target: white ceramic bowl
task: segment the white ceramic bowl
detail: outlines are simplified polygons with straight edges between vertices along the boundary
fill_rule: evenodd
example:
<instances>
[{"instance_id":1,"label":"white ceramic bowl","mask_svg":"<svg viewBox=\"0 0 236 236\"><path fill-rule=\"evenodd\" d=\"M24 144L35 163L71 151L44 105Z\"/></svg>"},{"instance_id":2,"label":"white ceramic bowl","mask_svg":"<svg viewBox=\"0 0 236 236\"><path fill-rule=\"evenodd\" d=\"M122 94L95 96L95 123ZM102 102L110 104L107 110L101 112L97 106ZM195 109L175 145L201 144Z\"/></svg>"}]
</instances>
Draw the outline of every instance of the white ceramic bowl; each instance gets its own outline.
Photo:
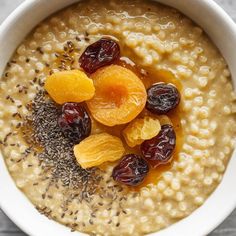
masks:
<instances>
[{"instance_id":1,"label":"white ceramic bowl","mask_svg":"<svg viewBox=\"0 0 236 236\"><path fill-rule=\"evenodd\" d=\"M236 193L235 189L236 169L236 152L234 152L221 183L214 192L201 207L188 217L169 227L159 232L151 235L168 236L178 235L185 236L197 236L206 235L224 220L236 206ZM233 78L234 84L236 84L236 55L235 51L236 35L236 26L227 14L212 0L157 0L174 7L178 9L203 27L208 34L220 50L229 65ZM60 236L85 235L78 232L71 233L69 229L53 221L51 221L37 212L34 207L16 187L8 172L2 157L0 155L0 206L4 211L23 231L32 236L53 235ZM77 1L78 0L26 0L23 4L16 9L5 21L0 27L0 50L1 54L0 63L0 74L2 74L6 64L16 48L24 38L31 30L35 26L42 20L52 13Z\"/></svg>"}]
</instances>

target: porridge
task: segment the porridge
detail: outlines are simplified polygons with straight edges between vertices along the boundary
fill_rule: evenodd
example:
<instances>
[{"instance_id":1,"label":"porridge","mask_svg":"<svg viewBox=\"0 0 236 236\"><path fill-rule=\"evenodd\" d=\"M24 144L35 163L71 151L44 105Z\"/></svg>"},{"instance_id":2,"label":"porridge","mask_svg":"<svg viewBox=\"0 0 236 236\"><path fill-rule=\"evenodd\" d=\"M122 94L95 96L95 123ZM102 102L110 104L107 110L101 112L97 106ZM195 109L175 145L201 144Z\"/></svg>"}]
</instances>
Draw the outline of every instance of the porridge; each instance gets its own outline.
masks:
<instances>
[{"instance_id":1,"label":"porridge","mask_svg":"<svg viewBox=\"0 0 236 236\"><path fill-rule=\"evenodd\" d=\"M0 146L8 169L17 186L35 206L38 211L49 218L67 226L73 231L85 232L91 235L143 235L163 229L189 215L204 202L220 182L234 147L236 127L235 105L236 95L234 94L229 70L225 61L204 31L176 10L150 1L132 0L110 0L105 2L100 0L83 1L63 10L40 23L18 48L6 67L0 86Z\"/></svg>"}]
</instances>

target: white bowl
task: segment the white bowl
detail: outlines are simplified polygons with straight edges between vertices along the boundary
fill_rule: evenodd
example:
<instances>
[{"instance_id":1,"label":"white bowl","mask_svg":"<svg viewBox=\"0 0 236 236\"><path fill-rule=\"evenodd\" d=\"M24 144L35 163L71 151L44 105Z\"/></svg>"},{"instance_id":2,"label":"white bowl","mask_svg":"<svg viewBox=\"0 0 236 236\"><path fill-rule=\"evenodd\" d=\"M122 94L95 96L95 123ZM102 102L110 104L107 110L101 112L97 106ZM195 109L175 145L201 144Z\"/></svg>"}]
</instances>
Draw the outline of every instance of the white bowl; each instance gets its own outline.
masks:
<instances>
[{"instance_id":1,"label":"white bowl","mask_svg":"<svg viewBox=\"0 0 236 236\"><path fill-rule=\"evenodd\" d=\"M185 236L197 236L206 235L224 220L236 206L236 193L235 189L236 169L236 152L234 152L228 166L223 179L221 183L213 193L201 207L195 211L188 217L169 227L157 233L151 235L168 236L178 235ZM234 47L236 42L236 26L229 16L212 0L157 0L160 2L175 7L199 24L208 34L220 50L229 65L232 75L234 84L236 84L236 55ZM77 232L72 233L69 229L39 214L34 207L20 191L16 187L8 172L2 157L0 155L0 206L4 211L23 231L32 236L53 235L60 236L85 235L81 233ZM0 50L1 54L0 63L0 74L2 74L6 64L16 48L24 38L31 30L35 26L42 20L54 12L73 3L77 2L77 0L26 0L23 4L18 7L5 21L0 27Z\"/></svg>"}]
</instances>

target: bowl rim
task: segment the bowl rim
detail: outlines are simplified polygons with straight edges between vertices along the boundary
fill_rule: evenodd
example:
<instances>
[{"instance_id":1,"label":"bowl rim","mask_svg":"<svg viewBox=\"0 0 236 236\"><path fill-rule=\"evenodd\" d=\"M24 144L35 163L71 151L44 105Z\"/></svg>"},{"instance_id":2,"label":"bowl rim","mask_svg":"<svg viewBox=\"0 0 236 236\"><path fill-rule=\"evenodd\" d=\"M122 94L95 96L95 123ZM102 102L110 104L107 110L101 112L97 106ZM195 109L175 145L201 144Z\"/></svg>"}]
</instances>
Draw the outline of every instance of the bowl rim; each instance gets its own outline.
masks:
<instances>
[{"instance_id":1,"label":"bowl rim","mask_svg":"<svg viewBox=\"0 0 236 236\"><path fill-rule=\"evenodd\" d=\"M178 226L180 222L187 222L186 224L192 220L198 217L193 217L193 215L197 215L205 207L207 211L207 204L209 205L212 199L215 195L220 194L224 180L231 178L231 175L227 173L228 167L225 173L223 179L214 192L209 196L204 204L187 217L172 225L158 232L149 235L153 236L157 234L161 236L168 236L172 235L175 231L176 226ZM216 14L220 21L224 22L227 27L231 30L236 43L236 25L230 17L217 3L212 0L195 0L197 5L198 3L202 7L208 9L209 12L210 10ZM219 218L216 213L217 220L212 218L207 225L200 230L202 232L200 234L193 232L192 233L192 229L186 231L183 235L189 235L189 231L193 235L205 235L212 231L219 224L233 211L236 206L236 193L229 198L228 206L221 209L222 211ZM37 0L26 0L18 6L4 21L0 26L0 37L4 34L8 27L12 27L12 22L14 22L17 18L21 18L23 13L29 11L33 6ZM2 195L0 194L0 207L9 218L21 229L28 234L36 236L41 236L40 232L35 232L34 228L27 222L23 224L10 208L6 206L6 199L3 199ZM236 158L236 150L232 155L231 159L228 164L229 167L233 161L236 167L236 160L231 160ZM7 169L0 152L0 169L3 168ZM172 5L171 2L173 0L156 0L167 5ZM61 231L66 232L69 230L57 223L55 227L59 227ZM17 191L21 192L16 186L14 187L12 186L13 191ZM78 235L85 235L85 234L78 232L72 233ZM23 198L27 198L22 193L21 193ZM234 75L236 81L236 69ZM67 233L63 235L72 235L71 233L67 234ZM12 179L12 184L15 184L13 180ZM4 191L0 189L0 193ZM35 209L35 213L39 214ZM178 9L182 12L182 9ZM183 1L181 0L175 0L178 1ZM189 17L193 19L190 15ZM50 221L47 219L48 223ZM28 205L32 205L31 203ZM76 2L77 0L73 1ZM25 200L29 201L28 199Z\"/></svg>"}]
</instances>

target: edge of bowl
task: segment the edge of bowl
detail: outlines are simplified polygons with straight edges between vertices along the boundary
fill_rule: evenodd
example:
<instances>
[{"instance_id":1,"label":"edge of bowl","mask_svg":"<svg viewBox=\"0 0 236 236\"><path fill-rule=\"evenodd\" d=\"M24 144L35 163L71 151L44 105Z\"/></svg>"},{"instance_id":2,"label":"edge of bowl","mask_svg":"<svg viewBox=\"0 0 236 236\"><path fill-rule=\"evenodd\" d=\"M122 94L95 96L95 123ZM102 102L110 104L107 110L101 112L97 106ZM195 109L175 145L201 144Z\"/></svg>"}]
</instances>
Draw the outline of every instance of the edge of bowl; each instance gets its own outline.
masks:
<instances>
[{"instance_id":1,"label":"edge of bowl","mask_svg":"<svg viewBox=\"0 0 236 236\"><path fill-rule=\"evenodd\" d=\"M208 220L208 224L203 224L201 230L199 227L199 222L190 229L186 229L184 235L205 235L211 231L225 219L233 210L236 206L236 193L231 192L231 195L227 197L226 201L229 205L225 206L212 206L211 202L219 196L221 196L226 189L228 193L232 186L228 183L232 178L233 166L236 166L236 151L234 151L222 181L216 189L208 198L204 204L189 216L165 229L149 235L154 235L159 234L163 236L169 236L176 232L176 228L181 228L183 224L189 224L188 222L194 221L195 219L200 217L201 212L206 210L210 207L212 213L214 213L212 218ZM205 12L209 13L208 18L213 17L217 19L216 24L219 23L219 28L224 27L229 28L226 35L229 35L229 31L231 31L230 38L236 43L236 24L220 6L212 0L194 0L198 10L200 8L205 9ZM18 24L17 20L21 18L23 14L26 14L34 5L40 2L36 0L27 0L17 7L2 24L0 27L0 42L1 40L1 35L4 35L14 24ZM0 194L0 205L3 210L14 222L19 227L25 232L30 235L41 236L41 232L35 232L32 228L34 223L29 225L25 224L22 219L15 215L11 207L7 207L7 203L10 200L4 201ZM236 67L233 66L233 62L235 62L236 58L229 53L225 55L225 49L219 46L218 37L214 41L222 53L227 59L228 63L230 60L229 66L234 77L234 85L236 82ZM201 21L197 20L198 16L198 12L196 10L196 15L188 15L186 8L186 2L181 0L176 0L176 4L183 5L181 9L175 6L175 7L195 21L202 27ZM60 227L63 233L59 235L71 235L71 232L65 227L55 222L55 227ZM13 195L15 191L18 191L22 198L26 198L17 188L11 179L12 182L11 191ZM165 4L173 6L173 0L157 0ZM6 169L3 159L0 154L0 168ZM0 60L0 74L1 72L1 68L5 67L4 60ZM11 178L7 170L3 173L6 178ZM213 32L206 30L210 37L214 36ZM228 52L233 49L230 45L226 45L228 48ZM76 1L78 0L68 1L68 5ZM3 56L7 58L11 56L9 53ZM194 233L194 229L199 229L198 233ZM85 235L81 233L72 233L76 235ZM12 51L16 50L13 42ZM14 194L11 199L14 203ZM29 201L28 205L32 208L31 204ZM25 36L27 32L30 30L25 30ZM219 32L219 34L224 34L224 32ZM3 187L0 191L4 191ZM36 210L34 214L38 214ZM205 218L200 221L205 221ZM61 2L64 0L57 0ZM9 41L5 43L9 44ZM36 16L40 18L39 15ZM232 169L230 173L230 169Z\"/></svg>"}]
</instances>

